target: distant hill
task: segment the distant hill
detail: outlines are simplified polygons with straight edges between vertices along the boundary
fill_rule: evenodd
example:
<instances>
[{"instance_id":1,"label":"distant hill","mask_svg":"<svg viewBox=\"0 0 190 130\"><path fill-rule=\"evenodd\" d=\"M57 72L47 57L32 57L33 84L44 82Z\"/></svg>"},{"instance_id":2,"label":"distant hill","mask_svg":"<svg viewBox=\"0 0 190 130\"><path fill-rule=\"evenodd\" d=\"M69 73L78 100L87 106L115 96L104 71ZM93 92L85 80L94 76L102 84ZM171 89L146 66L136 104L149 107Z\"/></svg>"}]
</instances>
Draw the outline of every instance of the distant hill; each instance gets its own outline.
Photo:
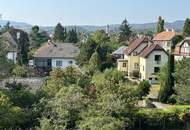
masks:
<instances>
[{"instance_id":1,"label":"distant hill","mask_svg":"<svg viewBox=\"0 0 190 130\"><path fill-rule=\"evenodd\" d=\"M156 25L156 23L146 23L142 24L131 24L132 29L138 32L145 31L155 31ZM86 25L76 26L72 25L74 26L66 26L67 30L69 30L76 27L77 31L88 32L96 31L98 29L106 29L106 26L98 26ZM32 25L27 23L21 22L9 21L11 25L12 26L14 26L16 28L21 29L28 32L32 30L31 29ZM173 22L166 22L165 25L166 28L172 28L176 30L177 31L181 31L183 27L184 23L184 21L180 20ZM46 32L52 33L54 29L54 27L52 26L41 26L40 28L43 30L48 31ZM110 30L114 31L118 31L119 29L120 24L110 24ZM3 26L8 22L8 20L0 20L0 25Z\"/></svg>"}]
</instances>

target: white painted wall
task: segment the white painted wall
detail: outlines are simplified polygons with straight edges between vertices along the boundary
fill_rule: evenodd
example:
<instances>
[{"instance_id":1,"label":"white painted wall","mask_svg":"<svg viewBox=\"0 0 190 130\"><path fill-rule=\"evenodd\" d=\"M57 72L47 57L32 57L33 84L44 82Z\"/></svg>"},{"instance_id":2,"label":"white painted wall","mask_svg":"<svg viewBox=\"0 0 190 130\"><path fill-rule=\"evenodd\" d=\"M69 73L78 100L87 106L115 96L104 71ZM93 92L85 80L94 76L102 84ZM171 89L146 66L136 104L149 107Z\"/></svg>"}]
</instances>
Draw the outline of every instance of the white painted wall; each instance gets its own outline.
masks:
<instances>
[{"instance_id":1,"label":"white painted wall","mask_svg":"<svg viewBox=\"0 0 190 130\"><path fill-rule=\"evenodd\" d=\"M56 67L65 68L69 66L77 66L75 60L73 59L52 59L52 68L58 68ZM62 62L62 66L57 66L56 63L58 61ZM72 64L70 63L72 60Z\"/></svg>"},{"instance_id":2,"label":"white painted wall","mask_svg":"<svg viewBox=\"0 0 190 130\"><path fill-rule=\"evenodd\" d=\"M149 78L154 78L157 76L153 75L154 73L154 67L160 67L160 69L167 63L168 59L168 55L163 51L154 51L146 58L142 58L141 56L140 61L140 66L141 80L149 80ZM157 62L155 60L155 55L161 55L161 60L159 64L157 64ZM143 71L143 67L144 65L144 69Z\"/></svg>"},{"instance_id":3,"label":"white painted wall","mask_svg":"<svg viewBox=\"0 0 190 130\"><path fill-rule=\"evenodd\" d=\"M11 51L13 52L8 52L7 55L7 59L12 60L15 64L16 62L17 52Z\"/></svg>"}]
</instances>

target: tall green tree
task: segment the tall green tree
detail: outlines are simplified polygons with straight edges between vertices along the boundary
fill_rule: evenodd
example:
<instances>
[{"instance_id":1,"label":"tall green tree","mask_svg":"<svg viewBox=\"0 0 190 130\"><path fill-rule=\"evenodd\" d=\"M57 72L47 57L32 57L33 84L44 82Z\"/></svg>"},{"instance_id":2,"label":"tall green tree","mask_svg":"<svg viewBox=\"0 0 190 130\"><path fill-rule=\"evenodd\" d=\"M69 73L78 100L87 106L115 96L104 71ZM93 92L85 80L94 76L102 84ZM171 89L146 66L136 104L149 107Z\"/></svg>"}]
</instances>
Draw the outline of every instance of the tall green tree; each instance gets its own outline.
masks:
<instances>
[{"instance_id":1,"label":"tall green tree","mask_svg":"<svg viewBox=\"0 0 190 130\"><path fill-rule=\"evenodd\" d=\"M30 34L29 33L30 46L30 50L33 51L41 46L41 44L48 41L49 37L47 32L45 31L40 31L38 26L36 25L32 27L32 30Z\"/></svg>"},{"instance_id":2,"label":"tall green tree","mask_svg":"<svg viewBox=\"0 0 190 130\"><path fill-rule=\"evenodd\" d=\"M177 63L175 73L175 89L177 96L177 103L182 104L190 104L190 81L189 79L190 75L189 71L190 73L190 59L188 58L184 58L184 59L178 62Z\"/></svg>"},{"instance_id":3,"label":"tall green tree","mask_svg":"<svg viewBox=\"0 0 190 130\"><path fill-rule=\"evenodd\" d=\"M164 18L163 20L161 16L159 16L158 21L156 27L156 34L160 33L164 31L164 25L165 23Z\"/></svg>"},{"instance_id":4,"label":"tall green tree","mask_svg":"<svg viewBox=\"0 0 190 130\"><path fill-rule=\"evenodd\" d=\"M88 68L90 73L93 74L95 72L100 70L101 68L101 60L98 52L96 50L92 55L89 62L89 68Z\"/></svg>"},{"instance_id":5,"label":"tall green tree","mask_svg":"<svg viewBox=\"0 0 190 130\"><path fill-rule=\"evenodd\" d=\"M84 66L84 65L88 64L89 61L92 55L95 51L97 46L97 43L93 40L91 39L93 38L88 38L86 42L82 44L81 48L80 49L80 53L76 60L77 60L77 64L80 66Z\"/></svg>"},{"instance_id":6,"label":"tall green tree","mask_svg":"<svg viewBox=\"0 0 190 130\"><path fill-rule=\"evenodd\" d=\"M170 95L171 97L173 93L174 95L174 63L175 65L174 60L174 55L172 54L170 54L168 59L168 63L167 68L165 72L163 71L160 73L164 73L166 74L161 74L162 76L164 75L165 77L161 77L160 80L161 84L161 88L159 94L159 100L164 103L167 103L169 101Z\"/></svg>"},{"instance_id":7,"label":"tall green tree","mask_svg":"<svg viewBox=\"0 0 190 130\"><path fill-rule=\"evenodd\" d=\"M78 36L76 30L77 29L71 29L73 30L69 30L67 33L66 40L66 42L73 43L77 43L78 41Z\"/></svg>"},{"instance_id":8,"label":"tall green tree","mask_svg":"<svg viewBox=\"0 0 190 130\"><path fill-rule=\"evenodd\" d=\"M183 28L183 36L185 37L190 36L190 19L188 17L185 21Z\"/></svg>"},{"instance_id":9,"label":"tall green tree","mask_svg":"<svg viewBox=\"0 0 190 130\"><path fill-rule=\"evenodd\" d=\"M119 40L121 42L125 42L129 40L132 34L132 31L130 25L129 26L128 22L126 18L122 23L120 27Z\"/></svg>"},{"instance_id":10,"label":"tall green tree","mask_svg":"<svg viewBox=\"0 0 190 130\"><path fill-rule=\"evenodd\" d=\"M55 28L54 33L53 39L56 41L59 41L64 42L66 38L66 29L60 24L62 23L58 23Z\"/></svg>"},{"instance_id":11,"label":"tall green tree","mask_svg":"<svg viewBox=\"0 0 190 130\"><path fill-rule=\"evenodd\" d=\"M15 30L15 32L13 29L13 33L17 33L15 34L17 38L18 47L17 50L17 63L20 65L24 65L28 64L28 59L29 61L28 57L29 47L30 46L29 42L29 38L27 33L23 31L19 30Z\"/></svg>"}]
</instances>

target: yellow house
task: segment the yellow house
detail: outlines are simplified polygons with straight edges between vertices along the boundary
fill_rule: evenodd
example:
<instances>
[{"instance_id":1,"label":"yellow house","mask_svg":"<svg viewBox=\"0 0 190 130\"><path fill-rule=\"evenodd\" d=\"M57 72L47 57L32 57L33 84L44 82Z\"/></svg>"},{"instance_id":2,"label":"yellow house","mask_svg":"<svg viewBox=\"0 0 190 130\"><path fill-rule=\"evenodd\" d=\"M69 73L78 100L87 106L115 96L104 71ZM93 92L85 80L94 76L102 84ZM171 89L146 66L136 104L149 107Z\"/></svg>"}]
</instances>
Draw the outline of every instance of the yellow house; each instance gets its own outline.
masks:
<instances>
[{"instance_id":1,"label":"yellow house","mask_svg":"<svg viewBox=\"0 0 190 130\"><path fill-rule=\"evenodd\" d=\"M158 82L157 75L157 74L160 70L162 66L163 66L167 63L168 59L168 55L167 53L160 45L156 44L153 44L151 45L145 49L144 49L140 55L140 80L147 80L152 83L154 83Z\"/></svg>"},{"instance_id":2,"label":"yellow house","mask_svg":"<svg viewBox=\"0 0 190 130\"><path fill-rule=\"evenodd\" d=\"M126 75L130 77L138 77L139 75L139 65L140 59L139 55L142 51L143 50L150 44L152 44L149 39L149 38L144 36L142 37L137 39L130 43L130 44L126 50L125 51L124 59L118 59L117 62L118 67L117 65L119 71L125 72Z\"/></svg>"},{"instance_id":3,"label":"yellow house","mask_svg":"<svg viewBox=\"0 0 190 130\"><path fill-rule=\"evenodd\" d=\"M157 82L157 77L156 73L160 71L161 67L167 63L168 59L168 55L166 51L158 44L156 44L152 43L150 39L147 37L142 37L133 41L125 51L124 59L118 59L117 62L117 67L119 71L125 72L126 76L127 76L130 78L135 78L141 80L147 80L153 83Z\"/></svg>"}]
</instances>

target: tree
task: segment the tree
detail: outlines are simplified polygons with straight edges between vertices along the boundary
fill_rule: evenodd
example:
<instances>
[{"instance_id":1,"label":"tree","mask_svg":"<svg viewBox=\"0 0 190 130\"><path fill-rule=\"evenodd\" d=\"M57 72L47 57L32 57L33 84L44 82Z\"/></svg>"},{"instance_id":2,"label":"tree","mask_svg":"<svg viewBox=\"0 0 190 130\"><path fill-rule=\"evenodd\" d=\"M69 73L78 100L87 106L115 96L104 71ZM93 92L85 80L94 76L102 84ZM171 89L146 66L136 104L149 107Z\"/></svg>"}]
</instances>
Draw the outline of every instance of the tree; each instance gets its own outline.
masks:
<instances>
[{"instance_id":1,"label":"tree","mask_svg":"<svg viewBox=\"0 0 190 130\"><path fill-rule=\"evenodd\" d=\"M8 50L8 45L7 47L6 43L3 38L0 38L0 79L3 78L4 78L10 75L11 73L12 68L13 69L14 65L15 64L11 61L7 59L6 55Z\"/></svg>"},{"instance_id":2,"label":"tree","mask_svg":"<svg viewBox=\"0 0 190 130\"><path fill-rule=\"evenodd\" d=\"M190 19L188 17L185 21L183 28L183 36L186 37L190 36Z\"/></svg>"},{"instance_id":3,"label":"tree","mask_svg":"<svg viewBox=\"0 0 190 130\"><path fill-rule=\"evenodd\" d=\"M77 43L78 42L78 38L77 33L75 28L75 30L73 29L71 30L69 30L66 37L66 42L73 43Z\"/></svg>"},{"instance_id":4,"label":"tree","mask_svg":"<svg viewBox=\"0 0 190 130\"><path fill-rule=\"evenodd\" d=\"M91 36L94 41L98 44L103 44L110 41L110 39L104 30L99 30L95 31L93 34L92 32L92 36Z\"/></svg>"},{"instance_id":5,"label":"tree","mask_svg":"<svg viewBox=\"0 0 190 130\"><path fill-rule=\"evenodd\" d=\"M82 130L123 130L125 125L124 126L124 121L120 121L120 120L110 116L96 116L94 117L90 117L85 119L80 123L79 128Z\"/></svg>"},{"instance_id":6,"label":"tree","mask_svg":"<svg viewBox=\"0 0 190 130\"><path fill-rule=\"evenodd\" d=\"M121 42L125 42L129 40L131 36L132 33L131 28L129 25L127 20L125 19L122 23L120 27L119 40Z\"/></svg>"},{"instance_id":7,"label":"tree","mask_svg":"<svg viewBox=\"0 0 190 130\"><path fill-rule=\"evenodd\" d=\"M167 72L166 70L165 72L163 71L160 73L167 73L165 74L160 74L165 76L165 78L161 77L160 84L161 82L161 86L159 94L159 100L164 103L167 103L169 101L170 95L171 97L173 93L174 95L174 75L173 77L174 71L174 55L172 54L170 54L168 58ZM162 69L165 70L167 69Z\"/></svg>"},{"instance_id":8,"label":"tree","mask_svg":"<svg viewBox=\"0 0 190 130\"><path fill-rule=\"evenodd\" d=\"M54 113L51 115L49 115L52 120L54 129L68 129L68 130L77 128L77 123L80 119L80 112L84 110L86 107L87 100L85 97L83 89L82 90L79 86L73 85L72 86L64 87L60 89L60 90L53 99L48 102L48 106L50 107L52 111L49 113Z\"/></svg>"},{"instance_id":9,"label":"tree","mask_svg":"<svg viewBox=\"0 0 190 130\"><path fill-rule=\"evenodd\" d=\"M189 70L190 72L190 59L188 58L184 58L183 60L178 62L176 66L175 77L175 83L176 83L175 87L175 91L177 95L177 103L182 104L190 104L190 83L189 79L190 75Z\"/></svg>"},{"instance_id":10,"label":"tree","mask_svg":"<svg viewBox=\"0 0 190 130\"><path fill-rule=\"evenodd\" d=\"M93 53L90 59L89 64L89 69L88 67L90 74L94 74L93 73L100 70L101 68L101 60L98 52L97 51Z\"/></svg>"},{"instance_id":11,"label":"tree","mask_svg":"<svg viewBox=\"0 0 190 130\"><path fill-rule=\"evenodd\" d=\"M95 41L90 38L88 38L86 42L82 45L80 49L80 53L76 60L78 65L80 66L84 66L84 65L88 64L89 61L92 55L95 51L97 46L97 42L96 44Z\"/></svg>"},{"instance_id":12,"label":"tree","mask_svg":"<svg viewBox=\"0 0 190 130\"><path fill-rule=\"evenodd\" d=\"M66 29L60 24L62 23L58 23L55 28L54 33L54 37L53 38L55 41L59 41L64 42L66 37Z\"/></svg>"},{"instance_id":13,"label":"tree","mask_svg":"<svg viewBox=\"0 0 190 130\"><path fill-rule=\"evenodd\" d=\"M30 46L29 42L29 38L27 33L19 29L15 29L13 28L9 31L10 33L17 42L17 64L22 65L27 65L28 63L28 58L29 46Z\"/></svg>"},{"instance_id":14,"label":"tree","mask_svg":"<svg viewBox=\"0 0 190 130\"><path fill-rule=\"evenodd\" d=\"M164 22L165 24L164 19L161 18L163 17L159 16L156 28L156 34L160 33L164 31Z\"/></svg>"},{"instance_id":15,"label":"tree","mask_svg":"<svg viewBox=\"0 0 190 130\"><path fill-rule=\"evenodd\" d=\"M143 96L147 96L149 93L151 85L150 85L148 81L141 81L137 89L137 95L141 100Z\"/></svg>"},{"instance_id":16,"label":"tree","mask_svg":"<svg viewBox=\"0 0 190 130\"><path fill-rule=\"evenodd\" d=\"M47 32L43 31L40 32L39 27L36 25L32 27L32 30L30 34L29 33L30 44L30 48L31 50L39 48L41 45L43 43L48 41L49 37Z\"/></svg>"}]
</instances>

